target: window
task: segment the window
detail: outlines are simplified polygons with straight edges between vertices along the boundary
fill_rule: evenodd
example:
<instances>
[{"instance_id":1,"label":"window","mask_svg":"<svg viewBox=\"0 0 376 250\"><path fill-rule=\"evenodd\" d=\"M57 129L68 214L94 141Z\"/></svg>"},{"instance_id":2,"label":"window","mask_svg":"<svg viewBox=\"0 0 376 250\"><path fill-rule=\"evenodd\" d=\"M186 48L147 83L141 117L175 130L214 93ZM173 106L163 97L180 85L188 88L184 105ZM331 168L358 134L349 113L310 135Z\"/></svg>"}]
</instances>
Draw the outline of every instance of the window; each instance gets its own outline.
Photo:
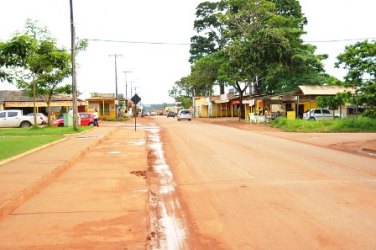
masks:
<instances>
[{"instance_id":1,"label":"window","mask_svg":"<svg viewBox=\"0 0 376 250\"><path fill-rule=\"evenodd\" d=\"M5 118L5 114L7 113L3 112L1 113L0 114L0 118Z\"/></svg>"},{"instance_id":2,"label":"window","mask_svg":"<svg viewBox=\"0 0 376 250\"><path fill-rule=\"evenodd\" d=\"M17 117L18 112L9 112L8 115L8 117Z\"/></svg>"},{"instance_id":3,"label":"window","mask_svg":"<svg viewBox=\"0 0 376 250\"><path fill-rule=\"evenodd\" d=\"M331 114L329 110L323 109L322 112L323 110L323 114Z\"/></svg>"}]
</instances>

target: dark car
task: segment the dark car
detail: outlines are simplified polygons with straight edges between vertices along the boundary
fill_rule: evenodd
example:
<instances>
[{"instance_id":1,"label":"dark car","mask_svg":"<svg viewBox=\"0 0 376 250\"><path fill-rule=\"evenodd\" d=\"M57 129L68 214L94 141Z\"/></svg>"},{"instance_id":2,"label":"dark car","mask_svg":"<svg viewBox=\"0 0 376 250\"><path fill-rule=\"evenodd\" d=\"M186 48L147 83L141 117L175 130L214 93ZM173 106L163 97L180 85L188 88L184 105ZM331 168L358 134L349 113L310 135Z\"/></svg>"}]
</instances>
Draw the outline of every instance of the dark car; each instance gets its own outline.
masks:
<instances>
[{"instance_id":1,"label":"dark car","mask_svg":"<svg viewBox=\"0 0 376 250\"><path fill-rule=\"evenodd\" d=\"M174 118L175 116L175 112L171 111L168 111L167 116L167 118L170 117Z\"/></svg>"}]
</instances>

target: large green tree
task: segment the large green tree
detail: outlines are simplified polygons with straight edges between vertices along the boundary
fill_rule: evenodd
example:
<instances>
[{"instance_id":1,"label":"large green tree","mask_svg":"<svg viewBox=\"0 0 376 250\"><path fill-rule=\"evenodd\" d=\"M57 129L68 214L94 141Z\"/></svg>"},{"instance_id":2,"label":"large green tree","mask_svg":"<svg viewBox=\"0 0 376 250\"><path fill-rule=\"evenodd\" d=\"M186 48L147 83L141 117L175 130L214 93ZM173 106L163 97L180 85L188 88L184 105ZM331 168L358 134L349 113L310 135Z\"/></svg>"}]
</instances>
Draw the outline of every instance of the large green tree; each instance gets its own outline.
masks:
<instances>
[{"instance_id":1,"label":"large green tree","mask_svg":"<svg viewBox=\"0 0 376 250\"><path fill-rule=\"evenodd\" d=\"M315 55L316 48L312 45L304 44L301 37L304 33L304 25L308 22L302 13L298 0L223 0L215 3L205 2L198 6L196 15L195 30L199 33L191 41L191 62L195 63L203 57L216 53L223 56L222 73L216 80L223 79L228 79L226 84L234 86L241 95L242 89L237 83L242 82L255 82L260 92L264 94L277 93L293 89L299 84L310 84L314 85L326 83L329 77L324 72L322 61L327 55ZM198 67L194 65L192 69Z\"/></svg>"},{"instance_id":2,"label":"large green tree","mask_svg":"<svg viewBox=\"0 0 376 250\"><path fill-rule=\"evenodd\" d=\"M206 1L198 5L196 9L196 19L194 22L194 30L198 33L191 38L191 45L190 52L191 56L189 62L194 63L203 57L208 56L211 54L216 53L222 50L226 43L225 28L225 24L222 19L223 6L221 2L212 2ZM225 82L218 82L220 89L220 93L224 95L225 87ZM211 82L210 85L214 85L214 82Z\"/></svg>"},{"instance_id":3,"label":"large green tree","mask_svg":"<svg viewBox=\"0 0 376 250\"><path fill-rule=\"evenodd\" d=\"M45 27L39 27L35 21L27 20L25 27L25 31L16 33L13 38L1 45L0 50L0 65L6 68L3 72L3 78L13 83L19 88L28 92L35 98L38 96L45 100L48 107L48 112L50 109L50 103L53 95L60 93L71 93L71 84L67 84L63 85L62 83L71 73L71 54L64 48L58 47L55 40ZM84 49L87 45L87 40L78 42L77 48ZM36 108L34 104L34 112L36 112ZM50 124L50 111L49 113L49 122Z\"/></svg>"},{"instance_id":4,"label":"large green tree","mask_svg":"<svg viewBox=\"0 0 376 250\"><path fill-rule=\"evenodd\" d=\"M352 87L356 89L356 96L354 99L356 104L365 105L369 108L365 111L365 115L375 117L376 119L376 41L370 41L366 40L349 46L346 46L345 51L337 57L336 67L342 67L347 70L347 74L345 76L344 86L348 87Z\"/></svg>"},{"instance_id":5,"label":"large green tree","mask_svg":"<svg viewBox=\"0 0 376 250\"><path fill-rule=\"evenodd\" d=\"M311 45L303 44L301 36L305 33L303 27L306 22L305 18L301 12L299 2L295 0L276 1L258 0L249 0L245 1L237 0L226 0L229 10L226 14L229 29L228 33L231 39L231 41L226 49L231 61L237 62L239 69L248 81L256 81L260 92L266 94L277 93L293 89L299 84L324 84L325 76L321 60L326 58L325 54L318 56L314 54L316 48Z\"/></svg>"}]
</instances>

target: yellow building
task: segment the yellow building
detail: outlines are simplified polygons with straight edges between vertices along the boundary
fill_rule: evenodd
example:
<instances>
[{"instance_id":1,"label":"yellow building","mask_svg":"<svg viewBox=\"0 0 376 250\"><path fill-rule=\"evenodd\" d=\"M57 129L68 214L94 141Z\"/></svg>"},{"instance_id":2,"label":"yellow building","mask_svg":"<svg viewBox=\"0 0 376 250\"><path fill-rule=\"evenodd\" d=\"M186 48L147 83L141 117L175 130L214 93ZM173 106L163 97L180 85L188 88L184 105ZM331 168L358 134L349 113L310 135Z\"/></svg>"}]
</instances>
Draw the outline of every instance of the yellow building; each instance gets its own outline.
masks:
<instances>
[{"instance_id":1,"label":"yellow building","mask_svg":"<svg viewBox=\"0 0 376 250\"><path fill-rule=\"evenodd\" d=\"M92 113L96 110L97 110L99 118L100 119L116 119L116 118L124 116L125 113L126 115L127 109L127 100L123 98L115 98L115 94L111 93L91 93L91 98L87 99L88 105L87 112Z\"/></svg>"}]
</instances>

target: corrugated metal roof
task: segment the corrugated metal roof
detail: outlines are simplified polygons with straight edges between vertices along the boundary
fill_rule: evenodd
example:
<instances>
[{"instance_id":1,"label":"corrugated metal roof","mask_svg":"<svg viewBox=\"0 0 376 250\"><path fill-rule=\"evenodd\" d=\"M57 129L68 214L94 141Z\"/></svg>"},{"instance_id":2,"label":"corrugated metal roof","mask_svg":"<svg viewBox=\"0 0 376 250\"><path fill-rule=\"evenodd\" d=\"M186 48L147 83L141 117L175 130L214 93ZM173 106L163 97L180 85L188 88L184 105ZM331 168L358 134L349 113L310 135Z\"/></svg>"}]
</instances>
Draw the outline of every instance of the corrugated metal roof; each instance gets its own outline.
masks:
<instances>
[{"instance_id":1,"label":"corrugated metal roof","mask_svg":"<svg viewBox=\"0 0 376 250\"><path fill-rule=\"evenodd\" d=\"M303 95L322 95L320 96L329 95L335 95L338 93L348 92L355 93L355 89L351 88L346 88L338 86L334 86L330 85L331 86L325 85L307 85L303 86L299 86L299 88L301 91Z\"/></svg>"},{"instance_id":2,"label":"corrugated metal roof","mask_svg":"<svg viewBox=\"0 0 376 250\"><path fill-rule=\"evenodd\" d=\"M0 101L5 102L29 102L33 101L33 97L28 96L26 92L17 90L2 90L4 91L0 91ZM50 101L71 101L73 96L69 95L59 94L61 95L56 95L52 96L52 100ZM36 101L44 101L41 97L36 97ZM81 101L83 100L79 99L77 100Z\"/></svg>"}]
</instances>

